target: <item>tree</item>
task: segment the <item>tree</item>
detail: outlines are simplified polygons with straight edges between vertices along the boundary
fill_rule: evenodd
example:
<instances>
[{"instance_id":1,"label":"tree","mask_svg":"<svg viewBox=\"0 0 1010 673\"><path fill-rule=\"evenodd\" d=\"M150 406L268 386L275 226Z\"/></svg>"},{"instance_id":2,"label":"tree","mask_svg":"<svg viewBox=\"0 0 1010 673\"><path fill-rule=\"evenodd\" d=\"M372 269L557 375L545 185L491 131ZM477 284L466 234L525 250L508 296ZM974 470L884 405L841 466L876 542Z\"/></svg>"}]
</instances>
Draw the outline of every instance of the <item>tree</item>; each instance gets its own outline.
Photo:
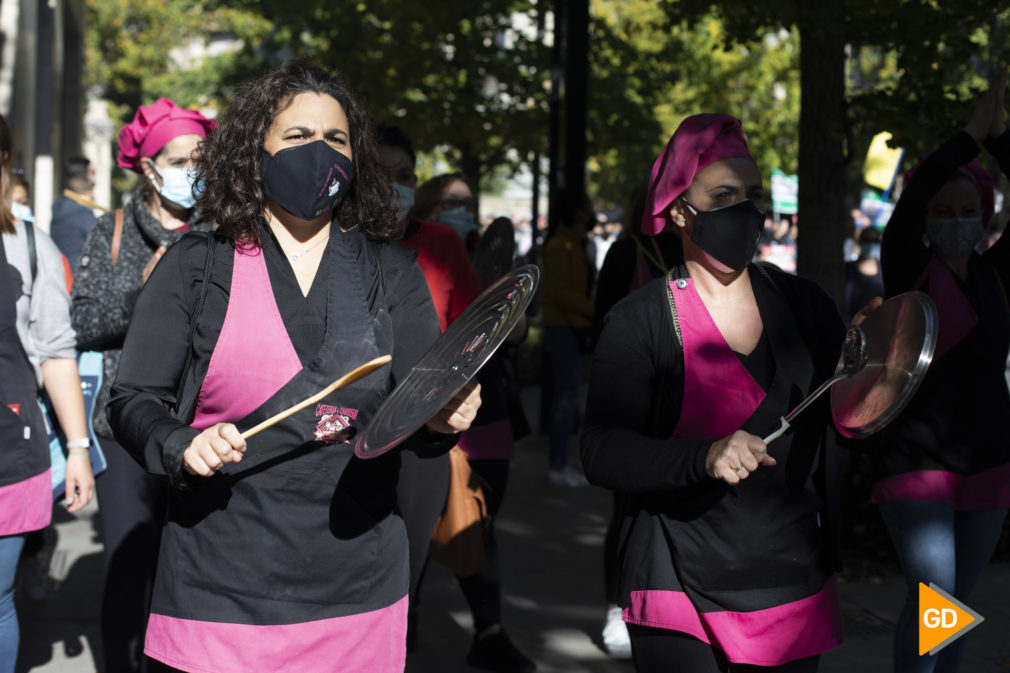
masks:
<instances>
[{"instance_id":1,"label":"tree","mask_svg":"<svg viewBox=\"0 0 1010 673\"><path fill-rule=\"evenodd\" d=\"M269 36L271 23L256 12L227 3L196 0L87 0L85 85L110 101L110 114L117 125L129 121L137 108L164 96L184 107L195 106L212 109L220 107L227 99L229 87L248 78L262 62L252 47ZM215 37L226 47L222 53L210 54L206 49Z\"/></svg>"},{"instance_id":2,"label":"tree","mask_svg":"<svg viewBox=\"0 0 1010 673\"><path fill-rule=\"evenodd\" d=\"M707 9L692 20L674 20L662 6L648 0L597 1L593 5L591 96L589 141L594 194L618 202L647 179L653 161L681 121L694 113L722 111L740 116L753 153L766 176L775 167L791 173L796 171L797 144L796 140L799 111L798 33L782 30L745 40L734 40L717 12Z\"/></svg>"},{"instance_id":3,"label":"tree","mask_svg":"<svg viewBox=\"0 0 1010 673\"><path fill-rule=\"evenodd\" d=\"M367 99L373 118L400 124L420 150L442 147L475 188L495 166L521 164L532 151L544 151L546 134L545 58L536 39L537 4L529 0L485 0L457 3L420 3L407 0L375 0L355 5L318 0L301 3L298 13L280 12L280 2L267 2L277 26L294 36L305 36L298 44L291 44L295 51L338 72Z\"/></svg>"}]
</instances>

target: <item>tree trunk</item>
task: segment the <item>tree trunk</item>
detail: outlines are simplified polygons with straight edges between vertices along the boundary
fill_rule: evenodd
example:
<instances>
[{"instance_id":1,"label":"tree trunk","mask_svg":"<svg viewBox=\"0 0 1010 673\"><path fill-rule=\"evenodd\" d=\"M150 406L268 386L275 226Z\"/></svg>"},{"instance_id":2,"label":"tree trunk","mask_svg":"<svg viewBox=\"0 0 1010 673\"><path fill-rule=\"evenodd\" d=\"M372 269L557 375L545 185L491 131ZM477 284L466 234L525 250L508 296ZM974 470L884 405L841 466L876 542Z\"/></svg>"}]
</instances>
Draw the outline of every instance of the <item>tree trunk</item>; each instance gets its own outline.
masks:
<instances>
[{"instance_id":1,"label":"tree trunk","mask_svg":"<svg viewBox=\"0 0 1010 673\"><path fill-rule=\"evenodd\" d=\"M845 60L844 0L798 0L801 49L801 108L799 128L798 254L797 273L814 280L841 306L843 301L845 214L846 173L845 140L846 135L844 66Z\"/></svg>"}]
</instances>

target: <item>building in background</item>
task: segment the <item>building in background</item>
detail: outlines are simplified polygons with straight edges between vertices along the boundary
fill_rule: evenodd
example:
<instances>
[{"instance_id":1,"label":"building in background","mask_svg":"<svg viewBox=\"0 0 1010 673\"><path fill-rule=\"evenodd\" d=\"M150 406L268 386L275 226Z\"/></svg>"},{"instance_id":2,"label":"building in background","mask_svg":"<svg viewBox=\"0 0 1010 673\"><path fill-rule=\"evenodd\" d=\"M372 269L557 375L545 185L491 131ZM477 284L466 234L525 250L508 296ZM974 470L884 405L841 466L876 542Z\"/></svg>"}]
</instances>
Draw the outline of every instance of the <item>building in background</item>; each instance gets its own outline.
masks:
<instances>
[{"instance_id":1,"label":"building in background","mask_svg":"<svg viewBox=\"0 0 1010 673\"><path fill-rule=\"evenodd\" d=\"M104 204L110 203L112 158L109 148L114 130L101 101L87 101L83 88L85 36L85 0L0 0L0 111L8 121L14 136L15 149L14 166L24 169L26 178L32 184L33 208L38 226L48 232L52 201L62 190L62 166L65 158L77 155L88 156L96 170L95 200Z\"/></svg>"}]
</instances>

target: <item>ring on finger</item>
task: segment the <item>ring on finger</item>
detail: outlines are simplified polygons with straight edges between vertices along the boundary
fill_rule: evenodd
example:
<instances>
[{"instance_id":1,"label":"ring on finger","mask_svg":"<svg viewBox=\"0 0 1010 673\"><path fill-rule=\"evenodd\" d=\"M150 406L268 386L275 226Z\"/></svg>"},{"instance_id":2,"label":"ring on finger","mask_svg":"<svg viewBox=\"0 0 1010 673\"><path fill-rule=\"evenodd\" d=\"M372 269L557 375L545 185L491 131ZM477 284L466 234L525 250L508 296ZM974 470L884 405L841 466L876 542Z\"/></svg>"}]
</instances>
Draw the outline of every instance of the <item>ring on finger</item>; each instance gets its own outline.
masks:
<instances>
[{"instance_id":1,"label":"ring on finger","mask_svg":"<svg viewBox=\"0 0 1010 673\"><path fill-rule=\"evenodd\" d=\"M742 464L732 468L735 472L739 473L745 469L745 468Z\"/></svg>"}]
</instances>

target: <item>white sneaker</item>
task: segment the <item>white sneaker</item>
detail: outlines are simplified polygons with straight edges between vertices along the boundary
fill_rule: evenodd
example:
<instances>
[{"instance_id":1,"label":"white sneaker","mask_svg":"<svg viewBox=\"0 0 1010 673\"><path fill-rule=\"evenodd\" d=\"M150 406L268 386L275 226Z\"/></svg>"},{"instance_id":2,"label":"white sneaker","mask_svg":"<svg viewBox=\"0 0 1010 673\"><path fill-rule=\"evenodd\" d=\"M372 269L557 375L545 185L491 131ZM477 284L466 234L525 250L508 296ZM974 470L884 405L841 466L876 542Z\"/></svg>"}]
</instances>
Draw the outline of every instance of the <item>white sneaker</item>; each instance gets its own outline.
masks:
<instances>
[{"instance_id":1,"label":"white sneaker","mask_svg":"<svg viewBox=\"0 0 1010 673\"><path fill-rule=\"evenodd\" d=\"M554 486L577 487L589 486L589 483L584 474L573 468L566 465L562 470L555 470L552 469L548 471L548 482Z\"/></svg>"},{"instance_id":2,"label":"white sneaker","mask_svg":"<svg viewBox=\"0 0 1010 673\"><path fill-rule=\"evenodd\" d=\"M630 639L626 625L622 618L622 608L614 607L607 610L605 623L602 633L602 638L605 649L609 656L614 659L624 660L631 659L632 655Z\"/></svg>"}]
</instances>

